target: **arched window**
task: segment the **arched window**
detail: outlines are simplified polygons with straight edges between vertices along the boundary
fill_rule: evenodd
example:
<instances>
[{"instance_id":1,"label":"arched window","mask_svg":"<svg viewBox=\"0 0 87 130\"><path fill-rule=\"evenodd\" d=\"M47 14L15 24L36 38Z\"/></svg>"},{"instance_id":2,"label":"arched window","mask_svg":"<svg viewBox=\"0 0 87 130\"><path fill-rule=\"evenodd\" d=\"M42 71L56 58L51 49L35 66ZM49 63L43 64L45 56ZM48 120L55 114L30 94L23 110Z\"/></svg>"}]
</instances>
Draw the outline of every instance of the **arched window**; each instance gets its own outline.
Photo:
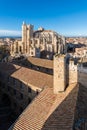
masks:
<instances>
[{"instance_id":1,"label":"arched window","mask_svg":"<svg viewBox=\"0 0 87 130\"><path fill-rule=\"evenodd\" d=\"M22 51L22 47L20 45L19 50L21 53Z\"/></svg>"}]
</instances>

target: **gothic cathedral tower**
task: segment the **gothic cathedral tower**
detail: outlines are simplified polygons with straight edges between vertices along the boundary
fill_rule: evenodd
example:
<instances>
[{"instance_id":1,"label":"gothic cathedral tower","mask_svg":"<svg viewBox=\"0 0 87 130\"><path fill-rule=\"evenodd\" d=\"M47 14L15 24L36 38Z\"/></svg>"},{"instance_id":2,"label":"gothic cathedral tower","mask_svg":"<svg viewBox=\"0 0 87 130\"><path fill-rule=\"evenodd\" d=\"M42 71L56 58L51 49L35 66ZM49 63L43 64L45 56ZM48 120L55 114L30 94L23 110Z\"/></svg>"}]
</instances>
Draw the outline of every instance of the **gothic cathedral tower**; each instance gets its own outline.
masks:
<instances>
[{"instance_id":1,"label":"gothic cathedral tower","mask_svg":"<svg viewBox=\"0 0 87 130\"><path fill-rule=\"evenodd\" d=\"M53 75L54 79L54 84L53 82L54 86L54 93L57 94L59 93L57 92L63 92L65 90L66 86L66 59L65 55L56 55L58 56L54 56L54 77Z\"/></svg>"},{"instance_id":2,"label":"gothic cathedral tower","mask_svg":"<svg viewBox=\"0 0 87 130\"><path fill-rule=\"evenodd\" d=\"M29 49L30 39L33 38L33 25L26 25L23 21L22 30L22 36L23 50L24 53L29 53Z\"/></svg>"}]
</instances>

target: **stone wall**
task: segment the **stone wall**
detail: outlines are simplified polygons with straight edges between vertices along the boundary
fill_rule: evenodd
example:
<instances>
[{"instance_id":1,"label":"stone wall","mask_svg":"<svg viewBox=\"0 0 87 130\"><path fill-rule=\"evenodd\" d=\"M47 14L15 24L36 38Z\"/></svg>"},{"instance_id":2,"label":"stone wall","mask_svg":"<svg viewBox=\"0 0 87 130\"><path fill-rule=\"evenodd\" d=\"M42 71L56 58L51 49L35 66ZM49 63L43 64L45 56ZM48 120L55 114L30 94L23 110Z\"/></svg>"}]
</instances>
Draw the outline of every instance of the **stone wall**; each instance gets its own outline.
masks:
<instances>
[{"instance_id":1,"label":"stone wall","mask_svg":"<svg viewBox=\"0 0 87 130\"><path fill-rule=\"evenodd\" d=\"M75 66L74 61L70 61L68 70L69 70L68 79L69 77L69 84L77 82L82 84L83 86L87 87L87 67L85 67L84 68L83 63L79 63L76 65ZM68 73L68 71L66 72Z\"/></svg>"},{"instance_id":2,"label":"stone wall","mask_svg":"<svg viewBox=\"0 0 87 130\"><path fill-rule=\"evenodd\" d=\"M77 76L78 76L77 72L78 74L77 70L77 66L79 66L74 64L74 63L75 62L71 60L69 63L68 70L67 69L68 76L67 76L69 84L71 84L79 81L76 80L78 80Z\"/></svg>"},{"instance_id":3,"label":"stone wall","mask_svg":"<svg viewBox=\"0 0 87 130\"><path fill-rule=\"evenodd\" d=\"M82 84L83 86L87 87L87 67L83 67L83 64L80 64L78 67L78 76L77 76L78 78L78 82Z\"/></svg>"}]
</instances>

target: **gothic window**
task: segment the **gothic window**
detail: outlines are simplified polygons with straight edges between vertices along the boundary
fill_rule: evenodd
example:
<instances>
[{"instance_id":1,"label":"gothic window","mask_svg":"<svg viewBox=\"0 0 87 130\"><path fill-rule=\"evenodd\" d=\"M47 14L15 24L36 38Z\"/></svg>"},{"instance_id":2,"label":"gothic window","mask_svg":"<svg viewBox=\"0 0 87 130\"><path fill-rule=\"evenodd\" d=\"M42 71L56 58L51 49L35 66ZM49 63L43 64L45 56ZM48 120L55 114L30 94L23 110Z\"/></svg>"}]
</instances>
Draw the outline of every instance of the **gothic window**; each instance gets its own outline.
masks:
<instances>
[{"instance_id":1,"label":"gothic window","mask_svg":"<svg viewBox=\"0 0 87 130\"><path fill-rule=\"evenodd\" d=\"M22 47L20 45L19 50L21 53L22 51Z\"/></svg>"}]
</instances>

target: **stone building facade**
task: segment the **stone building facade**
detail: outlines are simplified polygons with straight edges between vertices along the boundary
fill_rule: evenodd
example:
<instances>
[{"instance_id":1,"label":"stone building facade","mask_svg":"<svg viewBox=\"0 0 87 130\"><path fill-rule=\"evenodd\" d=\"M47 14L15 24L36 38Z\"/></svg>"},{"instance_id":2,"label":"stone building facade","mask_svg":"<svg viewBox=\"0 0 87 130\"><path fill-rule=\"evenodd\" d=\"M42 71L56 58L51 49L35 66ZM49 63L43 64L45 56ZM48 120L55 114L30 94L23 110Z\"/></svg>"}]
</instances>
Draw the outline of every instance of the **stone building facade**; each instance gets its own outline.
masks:
<instances>
[{"instance_id":1,"label":"stone building facade","mask_svg":"<svg viewBox=\"0 0 87 130\"><path fill-rule=\"evenodd\" d=\"M58 53L60 54L65 53L65 38L57 33L51 30L45 30L45 29L41 27L36 31L34 31L34 26L30 24L31 25L25 25L27 24L23 23L22 28L22 41L15 41L11 46L11 55L14 56L17 54L22 55L20 54L24 54L28 56L42 57L40 56L50 59L52 59L53 55L53 54Z\"/></svg>"}]
</instances>

